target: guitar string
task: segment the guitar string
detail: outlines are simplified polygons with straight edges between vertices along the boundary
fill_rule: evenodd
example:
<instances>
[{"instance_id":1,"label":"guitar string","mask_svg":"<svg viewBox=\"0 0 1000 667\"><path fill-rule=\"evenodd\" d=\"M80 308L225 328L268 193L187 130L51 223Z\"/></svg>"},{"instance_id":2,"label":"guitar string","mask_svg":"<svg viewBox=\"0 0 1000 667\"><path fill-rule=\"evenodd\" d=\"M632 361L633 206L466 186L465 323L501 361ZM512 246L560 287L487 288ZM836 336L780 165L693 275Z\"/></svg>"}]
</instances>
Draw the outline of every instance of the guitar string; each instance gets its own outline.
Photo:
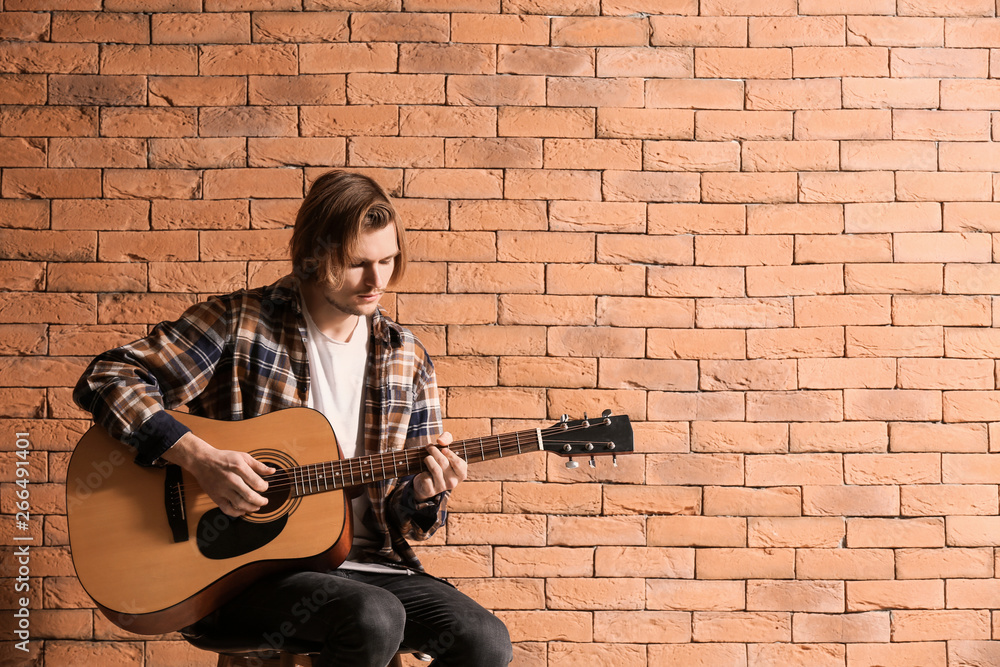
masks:
<instances>
[{"instance_id":1,"label":"guitar string","mask_svg":"<svg viewBox=\"0 0 1000 667\"><path fill-rule=\"evenodd\" d=\"M410 448L373 455L321 462L285 469L264 478L269 481L269 487L282 488L282 484L294 485L306 481L320 479L317 467L330 466L348 467L340 477L354 476L353 468L357 468L357 472L364 473L365 460L373 462L367 465L367 470L373 470L376 466L385 471L394 461L397 467L404 464L408 466L421 461L427 456L424 448ZM508 448L522 444L522 436L525 444L531 443L531 451L535 451L535 431L522 431L498 436L486 436L453 442L447 447L452 450L462 447L468 461L470 449L490 454L503 452L505 444ZM585 426L571 426L564 430L557 427L542 430L542 433L563 433L589 428ZM187 484L181 484L176 486L183 491ZM304 477L313 473L317 473L315 477ZM488 447L485 442L488 438L491 442ZM551 440L555 443L564 442L559 440ZM358 484L368 483L363 480Z\"/></svg>"},{"instance_id":2,"label":"guitar string","mask_svg":"<svg viewBox=\"0 0 1000 667\"><path fill-rule=\"evenodd\" d=\"M371 482L363 478L377 468L384 474L390 469L414 466L428 455L423 448L409 448L375 455L322 462L285 469L265 477L269 484L268 491L281 490L287 488L321 486L337 488L347 488ZM535 447L536 434L534 429L495 436L486 436L453 442L447 448L455 450L462 447L465 460L474 460L481 454L486 461L485 455L497 453L502 457L504 450L516 447L530 446L529 451L537 451ZM544 439L552 443L571 443L577 440L565 441L548 438L545 434L556 435L590 428L594 426L577 425L564 428L557 426L541 430ZM177 484L171 491L175 498L177 493L182 493L190 487L198 487L196 482ZM331 475L325 468L341 467L338 480L330 480ZM353 483L358 474L362 479L356 483L344 484L348 477ZM579 455L599 454L602 452L587 452ZM394 475L386 475L383 479L390 478Z\"/></svg>"}]
</instances>

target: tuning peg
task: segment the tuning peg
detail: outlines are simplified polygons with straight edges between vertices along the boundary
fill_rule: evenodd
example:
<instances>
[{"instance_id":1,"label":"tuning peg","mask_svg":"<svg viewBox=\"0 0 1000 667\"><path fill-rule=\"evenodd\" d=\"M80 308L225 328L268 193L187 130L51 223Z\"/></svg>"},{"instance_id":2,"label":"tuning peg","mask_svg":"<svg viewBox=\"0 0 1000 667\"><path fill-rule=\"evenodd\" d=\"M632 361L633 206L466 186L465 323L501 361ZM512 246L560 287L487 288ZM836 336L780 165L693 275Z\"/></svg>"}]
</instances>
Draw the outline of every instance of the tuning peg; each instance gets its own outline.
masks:
<instances>
[{"instance_id":1,"label":"tuning peg","mask_svg":"<svg viewBox=\"0 0 1000 667\"><path fill-rule=\"evenodd\" d=\"M570 469L574 469L579 467L579 463L570 458L565 464L566 468Z\"/></svg>"},{"instance_id":2,"label":"tuning peg","mask_svg":"<svg viewBox=\"0 0 1000 667\"><path fill-rule=\"evenodd\" d=\"M615 454L612 455L613 467L618 467L617 459L617 455Z\"/></svg>"},{"instance_id":3,"label":"tuning peg","mask_svg":"<svg viewBox=\"0 0 1000 667\"><path fill-rule=\"evenodd\" d=\"M595 460L593 456L591 456L589 462L590 467L592 468L596 468L596 465Z\"/></svg>"},{"instance_id":4,"label":"tuning peg","mask_svg":"<svg viewBox=\"0 0 1000 667\"><path fill-rule=\"evenodd\" d=\"M605 418L609 418L613 412L609 409L605 409L602 413L602 417Z\"/></svg>"}]
</instances>

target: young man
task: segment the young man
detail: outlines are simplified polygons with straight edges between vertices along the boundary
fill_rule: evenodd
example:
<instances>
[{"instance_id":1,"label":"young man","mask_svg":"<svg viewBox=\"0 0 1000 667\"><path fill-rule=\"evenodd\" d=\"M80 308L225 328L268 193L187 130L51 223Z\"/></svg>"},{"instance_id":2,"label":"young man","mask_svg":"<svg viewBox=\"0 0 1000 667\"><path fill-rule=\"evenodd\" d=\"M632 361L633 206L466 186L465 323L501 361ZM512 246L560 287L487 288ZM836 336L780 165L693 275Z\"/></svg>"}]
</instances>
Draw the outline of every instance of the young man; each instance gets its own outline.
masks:
<instances>
[{"instance_id":1,"label":"young man","mask_svg":"<svg viewBox=\"0 0 1000 667\"><path fill-rule=\"evenodd\" d=\"M377 307L383 292L400 278L406 265L405 235L386 192L367 176L332 170L315 181L298 212L291 243L294 273L267 287L215 297L188 309L177 321L157 325L148 337L102 354L93 361L75 388L74 399L114 436L135 448L138 465L179 464L227 515L238 517L263 507L269 467L248 455L202 440L163 410L187 404L192 413L217 419L240 420L296 405L317 409L329 419L345 457L411 447L427 447L426 471L414 476L370 484L352 502L354 540L347 562L333 572L284 572L258 581L205 620L211 626L255 631L268 638L291 621L294 637L324 643L318 665L386 666L400 645L434 655L436 665L489 667L509 664L512 649L505 626L485 609L443 581L425 574L406 539L424 540L445 522L448 495L466 476L466 463L446 447L452 438L443 429L432 361L412 333L388 319Z\"/></svg>"}]
</instances>

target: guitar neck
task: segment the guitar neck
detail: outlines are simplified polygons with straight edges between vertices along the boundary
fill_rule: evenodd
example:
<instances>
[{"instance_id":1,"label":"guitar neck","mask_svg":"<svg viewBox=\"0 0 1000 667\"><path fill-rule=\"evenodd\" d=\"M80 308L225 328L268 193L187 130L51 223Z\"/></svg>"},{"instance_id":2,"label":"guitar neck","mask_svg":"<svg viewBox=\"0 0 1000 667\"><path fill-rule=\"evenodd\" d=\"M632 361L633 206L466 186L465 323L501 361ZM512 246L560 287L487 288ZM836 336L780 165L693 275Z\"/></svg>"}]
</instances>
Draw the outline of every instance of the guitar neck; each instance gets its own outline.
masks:
<instances>
[{"instance_id":1,"label":"guitar neck","mask_svg":"<svg viewBox=\"0 0 1000 667\"><path fill-rule=\"evenodd\" d=\"M290 485L292 496L303 496L356 486L419 473L425 470L424 460L428 453L422 448L408 449L299 466L279 471L264 478L270 482L279 478L286 484ZM448 447L461 458L471 463L490 460L542 450L542 429L533 429L492 436L455 441Z\"/></svg>"}]
</instances>

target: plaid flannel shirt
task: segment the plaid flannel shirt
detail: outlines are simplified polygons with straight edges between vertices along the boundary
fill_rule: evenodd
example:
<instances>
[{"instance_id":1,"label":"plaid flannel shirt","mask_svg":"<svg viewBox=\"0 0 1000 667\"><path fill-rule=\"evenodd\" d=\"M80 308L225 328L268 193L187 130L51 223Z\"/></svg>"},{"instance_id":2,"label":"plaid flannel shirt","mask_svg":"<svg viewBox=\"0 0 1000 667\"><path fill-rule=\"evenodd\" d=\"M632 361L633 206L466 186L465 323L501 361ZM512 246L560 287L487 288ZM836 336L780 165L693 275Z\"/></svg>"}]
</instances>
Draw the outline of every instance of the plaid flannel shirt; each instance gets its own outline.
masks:
<instances>
[{"instance_id":1,"label":"plaid flannel shirt","mask_svg":"<svg viewBox=\"0 0 1000 667\"><path fill-rule=\"evenodd\" d=\"M211 298L188 309L177 321L159 323L147 337L101 354L93 360L74 390L74 400L113 436L137 450L136 464L151 465L188 430L165 411L185 404L193 414L221 420L239 420L305 404L311 381L305 343L306 327L294 277L288 275L272 285ZM376 311L373 322L365 398L364 443L367 454L428 445L442 432L441 412L433 366L424 348L411 332ZM358 555L358 560L398 563L421 570L420 562L405 539L425 540L445 522L448 491L425 503L414 501L411 476L369 484L367 488L373 511L366 522L382 540L381 547Z\"/></svg>"}]
</instances>

